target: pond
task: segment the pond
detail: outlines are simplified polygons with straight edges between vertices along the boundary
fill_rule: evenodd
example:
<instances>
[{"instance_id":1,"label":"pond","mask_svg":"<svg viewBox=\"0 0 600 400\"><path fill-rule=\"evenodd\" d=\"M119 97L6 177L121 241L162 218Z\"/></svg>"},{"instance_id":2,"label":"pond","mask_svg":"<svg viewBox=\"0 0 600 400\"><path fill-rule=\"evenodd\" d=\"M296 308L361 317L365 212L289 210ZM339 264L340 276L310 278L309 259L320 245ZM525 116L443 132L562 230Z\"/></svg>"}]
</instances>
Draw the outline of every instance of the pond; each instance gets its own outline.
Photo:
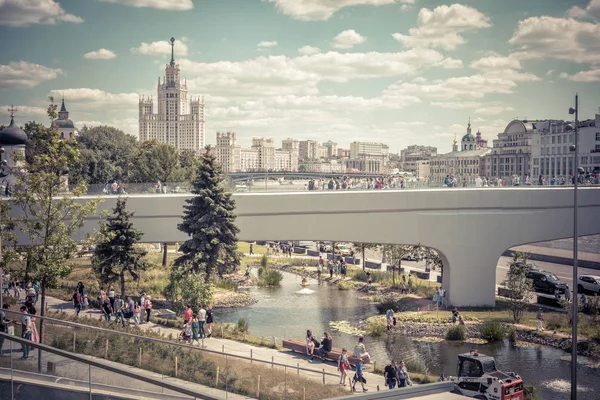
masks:
<instances>
[{"instance_id":1,"label":"pond","mask_svg":"<svg viewBox=\"0 0 600 400\"><path fill-rule=\"evenodd\" d=\"M351 352L359 332L352 330L363 325L368 317L377 314L377 310L366 295L353 291L340 291L336 287L310 280L310 284L306 289L300 286L301 277L283 271L284 278L280 288L266 288L254 287L247 289L259 302L249 307L232 311L218 311L217 321L235 323L242 316L249 321L251 334L268 338L274 337L278 340L290 338L305 338L306 329L311 329L316 337L322 337L324 331L331 331L335 347L347 347ZM494 356L500 370L513 371L521 375L526 383L534 385L543 399L570 399L570 363L568 354L558 349L546 346L518 347L508 342L479 345L464 343L445 342L436 343L415 341L400 334L384 335L381 339L365 338L368 351L378 363L386 363L390 357L423 362L431 375L455 375L457 355L477 348L482 353ZM579 400L597 400L600 396L600 363L579 356L580 361L578 378L580 387ZM331 321L345 321L338 330L331 329Z\"/></svg>"}]
</instances>

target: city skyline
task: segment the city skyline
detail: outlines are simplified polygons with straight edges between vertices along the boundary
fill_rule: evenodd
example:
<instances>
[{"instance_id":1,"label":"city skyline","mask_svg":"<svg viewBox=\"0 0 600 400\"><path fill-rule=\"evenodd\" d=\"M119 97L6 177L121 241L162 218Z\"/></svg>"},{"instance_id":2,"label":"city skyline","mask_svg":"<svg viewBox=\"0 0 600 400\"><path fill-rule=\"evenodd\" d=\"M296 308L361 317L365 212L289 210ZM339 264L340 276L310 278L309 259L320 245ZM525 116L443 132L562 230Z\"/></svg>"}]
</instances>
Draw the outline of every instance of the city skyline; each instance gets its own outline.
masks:
<instances>
[{"instance_id":1,"label":"city skyline","mask_svg":"<svg viewBox=\"0 0 600 400\"><path fill-rule=\"evenodd\" d=\"M480 130L485 138L494 139L512 119L569 119L567 111L577 90L581 98L580 118L592 118L599 104L594 95L600 87L600 49L595 38L600 37L600 0L563 2L474 1L440 2L429 0L342 0L337 2L267 0L204 2L189 0L25 0L9 0L0 4L0 32L4 39L0 54L0 106L19 105L18 124L33 120L45 122L46 97L53 94L59 103L63 94L76 126L109 124L138 137L138 95L156 95L155 81L171 58L168 38L175 36L175 57L192 96L206 96L206 142L214 145L217 131L236 131L241 146L248 146L253 136L333 141L345 149L354 141L387 143L392 154L411 144L433 145L442 153L450 151L454 136L464 134L470 116L474 131ZM8 112L0 122L8 124Z\"/></svg>"}]
</instances>

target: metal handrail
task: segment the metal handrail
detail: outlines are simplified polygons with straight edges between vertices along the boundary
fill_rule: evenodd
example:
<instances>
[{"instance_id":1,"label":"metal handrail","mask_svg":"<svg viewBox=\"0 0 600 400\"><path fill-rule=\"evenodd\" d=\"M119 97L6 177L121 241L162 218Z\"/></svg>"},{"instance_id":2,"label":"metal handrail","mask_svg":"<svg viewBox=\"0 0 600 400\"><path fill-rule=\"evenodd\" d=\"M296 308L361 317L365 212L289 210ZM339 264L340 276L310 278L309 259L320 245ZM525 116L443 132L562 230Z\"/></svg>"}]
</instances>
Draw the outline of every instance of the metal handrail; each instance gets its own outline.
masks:
<instances>
[{"instance_id":1,"label":"metal handrail","mask_svg":"<svg viewBox=\"0 0 600 400\"><path fill-rule=\"evenodd\" d=\"M25 345L72 360L86 364L90 366L113 372L118 374L154 385L179 393L205 400L220 400L219 398L207 395L194 390L183 388L177 385L155 379L142 374L132 372L127 368L118 367L99 360L92 359L46 345L35 342L1 332L0 337L20 344Z\"/></svg>"},{"instance_id":2,"label":"metal handrail","mask_svg":"<svg viewBox=\"0 0 600 400\"><path fill-rule=\"evenodd\" d=\"M224 355L235 358L266 364L273 366L284 367L297 370L314 373L321 375L333 376L338 377L339 375L333 373L320 371L298 366L294 366L282 363L268 361L230 353L226 353L222 351L212 350L200 347L196 347L191 345L180 343L138 335L126 332L122 332L114 330L58 319L44 316L34 315L35 318L49 321L60 324L114 334L161 344L170 345L183 348L196 350L222 356ZM23 313L4 309L3 312L14 314L21 316L26 315Z\"/></svg>"}]
</instances>

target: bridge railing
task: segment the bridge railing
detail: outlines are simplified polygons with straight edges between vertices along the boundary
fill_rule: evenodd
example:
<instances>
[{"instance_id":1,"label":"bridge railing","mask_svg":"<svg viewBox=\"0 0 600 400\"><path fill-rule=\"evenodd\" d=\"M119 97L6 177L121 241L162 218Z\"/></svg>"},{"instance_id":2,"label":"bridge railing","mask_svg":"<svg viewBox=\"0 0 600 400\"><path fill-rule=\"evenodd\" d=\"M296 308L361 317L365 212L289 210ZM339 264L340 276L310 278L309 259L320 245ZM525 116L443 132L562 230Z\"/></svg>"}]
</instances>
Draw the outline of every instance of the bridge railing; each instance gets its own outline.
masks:
<instances>
[{"instance_id":1,"label":"bridge railing","mask_svg":"<svg viewBox=\"0 0 600 400\"><path fill-rule=\"evenodd\" d=\"M251 179L239 181L227 180L227 189L233 193L292 192L300 192L304 191L314 193L318 192L347 191L399 190L400 189L421 190L446 188L449 186L434 182L407 182L402 185L397 182L380 186L375 186L364 180L351 180L347 185L331 188L328 180L316 180L313 186L306 179L298 180L263 179ZM90 195L108 196L113 195L153 195L178 194L187 194L191 193L192 186L190 182L168 182L157 186L156 182L142 183L118 183L114 184L89 184L86 192ZM484 190L488 188L549 188L572 187L572 184L558 185L547 185L541 186L534 184L513 186L512 185L500 186L488 185L480 189ZM468 183L465 187L461 184L452 188L474 188L476 184ZM599 186L590 183L582 186Z\"/></svg>"}]
</instances>

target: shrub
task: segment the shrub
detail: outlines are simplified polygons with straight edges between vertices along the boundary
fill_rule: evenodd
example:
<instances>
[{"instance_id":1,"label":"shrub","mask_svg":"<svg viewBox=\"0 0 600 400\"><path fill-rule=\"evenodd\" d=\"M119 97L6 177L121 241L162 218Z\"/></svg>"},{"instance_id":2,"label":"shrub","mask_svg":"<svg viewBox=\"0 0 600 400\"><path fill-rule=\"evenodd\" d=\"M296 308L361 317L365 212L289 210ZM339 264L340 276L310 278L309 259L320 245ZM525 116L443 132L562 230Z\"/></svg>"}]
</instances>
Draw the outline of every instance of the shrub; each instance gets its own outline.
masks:
<instances>
[{"instance_id":1,"label":"shrub","mask_svg":"<svg viewBox=\"0 0 600 400\"><path fill-rule=\"evenodd\" d=\"M340 281L337 286L339 290L349 290L353 287L352 286L349 282L345 281Z\"/></svg>"},{"instance_id":2,"label":"shrub","mask_svg":"<svg viewBox=\"0 0 600 400\"><path fill-rule=\"evenodd\" d=\"M249 323L245 318L241 317L242 318L239 318L235 327L236 331L240 332L241 333L247 333L249 330Z\"/></svg>"},{"instance_id":3,"label":"shrub","mask_svg":"<svg viewBox=\"0 0 600 400\"><path fill-rule=\"evenodd\" d=\"M387 322L384 320L371 318L367 322L366 332L370 335L374 337L382 336L386 330L387 328Z\"/></svg>"},{"instance_id":4,"label":"shrub","mask_svg":"<svg viewBox=\"0 0 600 400\"><path fill-rule=\"evenodd\" d=\"M490 342L498 341L503 339L506 333L506 328L501 324L497 321L488 321L480 326L480 332L481 338Z\"/></svg>"},{"instance_id":5,"label":"shrub","mask_svg":"<svg viewBox=\"0 0 600 400\"><path fill-rule=\"evenodd\" d=\"M515 343L517 340L517 332L515 328L513 327L511 327L508 331L508 339L510 342Z\"/></svg>"},{"instance_id":6,"label":"shrub","mask_svg":"<svg viewBox=\"0 0 600 400\"><path fill-rule=\"evenodd\" d=\"M454 325L449 328L446 333L445 338L445 339L450 341L459 340L466 340L467 336L467 332L465 326L463 325Z\"/></svg>"},{"instance_id":7,"label":"shrub","mask_svg":"<svg viewBox=\"0 0 600 400\"><path fill-rule=\"evenodd\" d=\"M266 269L268 270L263 271L259 278L258 282L258 286L269 287L279 286L283 278L283 274L276 270Z\"/></svg>"},{"instance_id":8,"label":"shrub","mask_svg":"<svg viewBox=\"0 0 600 400\"><path fill-rule=\"evenodd\" d=\"M549 314L544 315L544 322L545 328L551 330L556 330L569 325L567 319L566 314L547 313Z\"/></svg>"},{"instance_id":9,"label":"shrub","mask_svg":"<svg viewBox=\"0 0 600 400\"><path fill-rule=\"evenodd\" d=\"M426 374L429 372L427 367L425 363L422 358L414 357L416 358L404 359L404 360L407 370L410 372L422 374ZM421 382L424 383L428 383L426 382Z\"/></svg>"},{"instance_id":10,"label":"shrub","mask_svg":"<svg viewBox=\"0 0 600 400\"><path fill-rule=\"evenodd\" d=\"M394 312L398 312L402 311L400 304L396 301L392 299L385 299L380 303L375 305L379 313L382 314L386 313L388 309L392 309Z\"/></svg>"},{"instance_id":11,"label":"shrub","mask_svg":"<svg viewBox=\"0 0 600 400\"><path fill-rule=\"evenodd\" d=\"M231 280L227 279L221 279L223 280L218 280L216 283L216 287L222 289L237 292L238 290L238 284L235 282Z\"/></svg>"}]
</instances>

